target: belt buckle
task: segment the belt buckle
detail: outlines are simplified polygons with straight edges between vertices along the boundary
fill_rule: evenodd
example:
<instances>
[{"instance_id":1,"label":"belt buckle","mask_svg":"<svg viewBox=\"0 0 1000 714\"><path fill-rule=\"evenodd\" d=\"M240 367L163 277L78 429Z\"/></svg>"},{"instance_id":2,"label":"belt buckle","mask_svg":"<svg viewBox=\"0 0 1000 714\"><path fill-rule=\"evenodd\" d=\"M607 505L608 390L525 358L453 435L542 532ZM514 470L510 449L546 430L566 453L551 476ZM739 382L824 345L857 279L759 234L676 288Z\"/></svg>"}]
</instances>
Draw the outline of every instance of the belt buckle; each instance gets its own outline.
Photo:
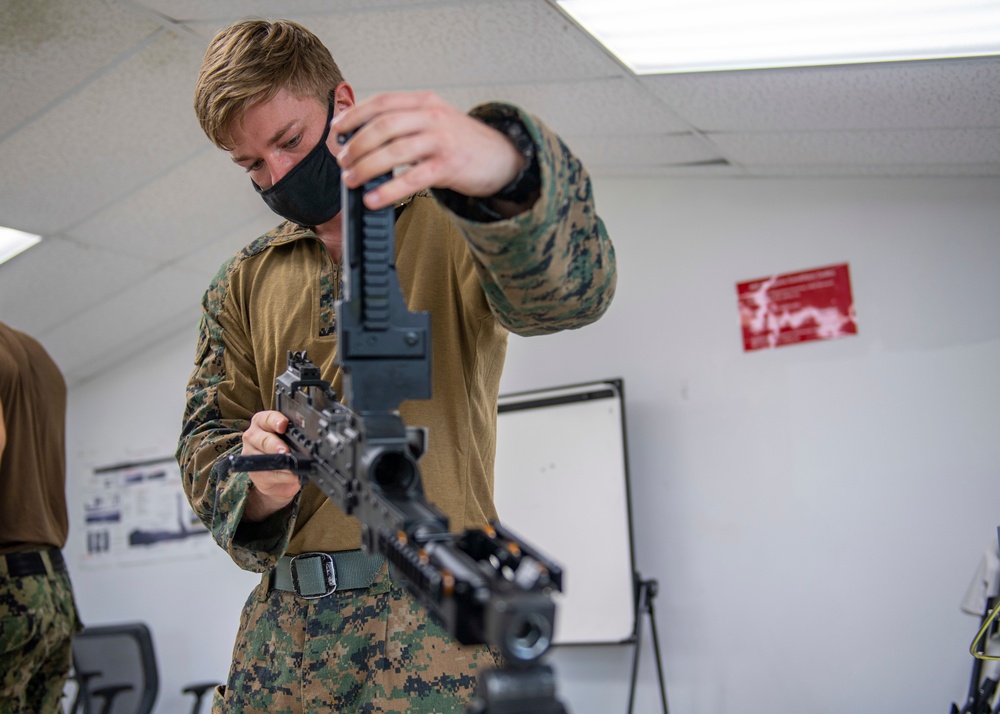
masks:
<instances>
[{"instance_id":1,"label":"belt buckle","mask_svg":"<svg viewBox=\"0 0 1000 714\"><path fill-rule=\"evenodd\" d=\"M320 552L311 552L297 555L292 558L290 564L290 570L292 582L296 594L305 599L318 599L328 596L337 590L337 580L334 560L331 554Z\"/></svg>"}]
</instances>

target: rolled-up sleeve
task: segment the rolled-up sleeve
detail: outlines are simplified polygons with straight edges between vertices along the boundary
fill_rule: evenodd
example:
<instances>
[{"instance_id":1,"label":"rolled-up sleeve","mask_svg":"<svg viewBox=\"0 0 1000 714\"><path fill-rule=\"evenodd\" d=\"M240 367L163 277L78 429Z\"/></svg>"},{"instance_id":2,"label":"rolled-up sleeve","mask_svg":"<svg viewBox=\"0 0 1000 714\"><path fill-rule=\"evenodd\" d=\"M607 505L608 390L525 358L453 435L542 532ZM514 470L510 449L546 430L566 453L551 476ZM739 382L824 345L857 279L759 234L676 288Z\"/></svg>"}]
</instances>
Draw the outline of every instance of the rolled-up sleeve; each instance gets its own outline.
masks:
<instances>
[{"instance_id":1,"label":"rolled-up sleeve","mask_svg":"<svg viewBox=\"0 0 1000 714\"><path fill-rule=\"evenodd\" d=\"M474 258L481 283L497 320L506 328L520 335L538 335L582 327L593 322L605 313L614 295L617 276L614 249L603 223L596 211L590 178L583 165L558 136L536 118L513 105L494 103L477 107L470 114L489 123L490 117L500 115L514 116L525 126L535 145L541 180L540 196L529 211L508 219L484 222L463 216L445 203L466 239Z\"/></svg>"}]
</instances>

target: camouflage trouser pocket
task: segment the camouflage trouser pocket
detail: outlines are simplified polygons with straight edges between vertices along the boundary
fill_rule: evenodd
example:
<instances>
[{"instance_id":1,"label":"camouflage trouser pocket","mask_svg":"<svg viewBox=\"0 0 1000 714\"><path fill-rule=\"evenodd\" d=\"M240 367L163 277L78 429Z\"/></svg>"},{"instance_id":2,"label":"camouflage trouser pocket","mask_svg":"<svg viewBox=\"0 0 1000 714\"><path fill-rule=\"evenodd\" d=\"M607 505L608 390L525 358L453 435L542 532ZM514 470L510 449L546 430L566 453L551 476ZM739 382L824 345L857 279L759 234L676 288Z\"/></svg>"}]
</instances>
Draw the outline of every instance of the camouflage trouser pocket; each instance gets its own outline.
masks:
<instances>
[{"instance_id":1,"label":"camouflage trouser pocket","mask_svg":"<svg viewBox=\"0 0 1000 714\"><path fill-rule=\"evenodd\" d=\"M65 680L70 668L72 637L80 628L69 578L64 572L51 576L41 575L0 579L0 711L57 712Z\"/></svg>"},{"instance_id":2,"label":"camouflage trouser pocket","mask_svg":"<svg viewBox=\"0 0 1000 714\"><path fill-rule=\"evenodd\" d=\"M287 592L271 591L264 601L253 595L248 599L234 651L234 658L223 702L218 697L212 707L214 712L342 712L429 714L461 714L472 699L479 672L497 665L493 653L485 647L459 645L411 596L389 580L384 568L370 589L341 592L316 600L306 600Z\"/></svg>"},{"instance_id":3,"label":"camouflage trouser pocket","mask_svg":"<svg viewBox=\"0 0 1000 714\"><path fill-rule=\"evenodd\" d=\"M21 653L31 642L40 638L41 618L40 613L36 614L25 603L30 597L21 583L25 578L19 578L0 583L0 657Z\"/></svg>"}]
</instances>

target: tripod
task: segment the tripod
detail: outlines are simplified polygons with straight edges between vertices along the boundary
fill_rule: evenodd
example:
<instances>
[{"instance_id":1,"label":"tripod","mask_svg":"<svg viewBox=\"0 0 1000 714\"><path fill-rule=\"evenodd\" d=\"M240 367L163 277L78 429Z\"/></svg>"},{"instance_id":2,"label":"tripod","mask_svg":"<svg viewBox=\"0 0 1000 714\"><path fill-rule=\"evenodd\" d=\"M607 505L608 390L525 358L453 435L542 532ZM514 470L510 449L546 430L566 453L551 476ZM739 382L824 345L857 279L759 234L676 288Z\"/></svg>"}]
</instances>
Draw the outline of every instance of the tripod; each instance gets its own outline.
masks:
<instances>
[{"instance_id":1,"label":"tripod","mask_svg":"<svg viewBox=\"0 0 1000 714\"><path fill-rule=\"evenodd\" d=\"M636 573L637 586L636 611L636 632L631 684L628 713L632 714L635 696L641 640L642 623L639 618L643 612L649 616L663 714L668 714L668 710L664 678L653 605L653 600L658 592L658 581L654 579L644 580Z\"/></svg>"}]
</instances>

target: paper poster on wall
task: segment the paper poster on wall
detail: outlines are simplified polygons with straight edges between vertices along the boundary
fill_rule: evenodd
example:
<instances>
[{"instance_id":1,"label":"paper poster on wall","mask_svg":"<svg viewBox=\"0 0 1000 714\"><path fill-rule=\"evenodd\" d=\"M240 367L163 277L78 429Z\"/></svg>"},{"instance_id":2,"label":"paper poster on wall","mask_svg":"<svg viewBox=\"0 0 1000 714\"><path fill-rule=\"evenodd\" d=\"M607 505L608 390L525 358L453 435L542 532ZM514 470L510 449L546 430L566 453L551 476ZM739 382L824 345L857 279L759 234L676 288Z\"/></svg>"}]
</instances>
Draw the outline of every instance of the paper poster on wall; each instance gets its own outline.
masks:
<instances>
[{"instance_id":1,"label":"paper poster on wall","mask_svg":"<svg viewBox=\"0 0 1000 714\"><path fill-rule=\"evenodd\" d=\"M745 352L819 340L828 340L857 334L857 325L851 287L848 263L844 263L752 280L737 284L739 311Z\"/></svg>"},{"instance_id":2,"label":"paper poster on wall","mask_svg":"<svg viewBox=\"0 0 1000 714\"><path fill-rule=\"evenodd\" d=\"M172 457L138 463L120 464L94 469L83 491L83 505L86 548L81 556L81 565L89 567L118 564L154 562L161 560L204 556L215 545L208 531L201 523L190 507L183 492L178 465Z\"/></svg>"}]
</instances>

